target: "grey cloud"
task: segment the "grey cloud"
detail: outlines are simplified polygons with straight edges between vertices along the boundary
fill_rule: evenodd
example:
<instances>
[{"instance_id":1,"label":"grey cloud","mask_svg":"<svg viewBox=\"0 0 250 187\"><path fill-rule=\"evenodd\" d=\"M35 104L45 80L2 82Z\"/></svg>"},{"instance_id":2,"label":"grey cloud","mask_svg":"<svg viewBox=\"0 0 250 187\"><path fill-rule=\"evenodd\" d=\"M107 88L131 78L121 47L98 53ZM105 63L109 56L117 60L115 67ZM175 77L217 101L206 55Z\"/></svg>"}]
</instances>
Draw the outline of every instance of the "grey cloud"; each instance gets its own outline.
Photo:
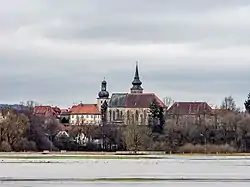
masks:
<instances>
[{"instance_id":1,"label":"grey cloud","mask_svg":"<svg viewBox=\"0 0 250 187\"><path fill-rule=\"evenodd\" d=\"M247 5L247 1L227 1L226 5L224 1L209 1L209 3L205 3L200 1L174 1L161 1L144 4L140 1L133 2L133 5L129 3L116 3L113 1L98 2L97 5L95 0L94 3L88 3L92 6L97 8L85 14L81 12L70 12L71 14L66 17L62 15L61 18L63 24L60 26L50 27L44 28L44 33L46 37L63 39L68 40L88 40L108 42L113 41L121 43L131 42L132 43L169 43L192 42L199 42L205 45L204 46L213 44L217 45L216 41L227 44L249 44L249 40L247 36L250 30L250 26L248 24L233 26L235 25L217 24L215 18L214 22L201 19L207 11L198 11L205 7L209 10L211 10L221 7L224 5L225 11L228 6L236 8L239 6ZM179 11L183 9L188 10L189 11Z\"/></svg>"},{"instance_id":2,"label":"grey cloud","mask_svg":"<svg viewBox=\"0 0 250 187\"><path fill-rule=\"evenodd\" d=\"M116 1L112 0L104 1L75 1L74 3L66 1L37 1L40 3L35 3L30 1L26 1L29 5L29 9L22 7L21 11L6 13L0 17L1 24L16 29L22 26L32 26L37 27L37 25L42 24L44 28L40 28L44 35L52 39L77 40L89 40L109 42L112 41L123 43L129 42L136 43L169 43L192 42L201 42L204 46L215 45L221 45L214 41L219 41L223 44L249 44L249 40L247 36L250 30L250 26L248 25L234 27L225 25L219 25L211 23L206 23L206 20L200 20L206 11L218 8L225 9L229 7L245 6L250 4L247 0L236 1L232 0L208 1L193 0L187 1L180 0L174 1L160 0L147 2L140 0L128 2ZM63 25L55 26L51 25L52 20L61 20ZM180 16L180 18L176 18L176 15ZM185 19L189 16L189 20ZM14 27L15 23L18 26Z\"/></svg>"},{"instance_id":3,"label":"grey cloud","mask_svg":"<svg viewBox=\"0 0 250 187\"><path fill-rule=\"evenodd\" d=\"M165 89L166 91L171 90L175 90L191 92L198 92L200 93L205 92L215 94L219 94L223 93L227 94L231 94L248 93L249 77L248 70L234 69L236 70L225 69L221 70L213 70L198 69L191 67L189 68L181 68L173 70L174 69L156 70L149 71L147 72L141 71L141 79L143 83L144 88L150 90L152 87L160 89ZM131 84L133 76L133 72L113 72L111 76L115 76L119 77L122 82L126 83L125 85ZM114 80L113 78L110 80Z\"/></svg>"},{"instance_id":4,"label":"grey cloud","mask_svg":"<svg viewBox=\"0 0 250 187\"><path fill-rule=\"evenodd\" d=\"M0 83L1 85L0 101L4 103L6 101L18 103L20 101L34 100L40 103L46 103L50 102L52 104L58 104L64 106L70 106L74 101L78 102L83 101L89 102L90 101L94 102L94 100L97 96L97 92L99 89L99 83L94 85L92 81L87 82L85 76L79 77L80 76L70 77L68 76L67 78L54 76L55 77L49 76L48 77L30 76L26 77L13 75L6 77L1 77Z\"/></svg>"},{"instance_id":5,"label":"grey cloud","mask_svg":"<svg viewBox=\"0 0 250 187\"><path fill-rule=\"evenodd\" d=\"M205 13L218 8L222 11L231 8L249 5L249 0L212 0L208 1L194 0L185 1L181 0L156 0L152 1L138 0L134 1L100 0L91 0L87 1L77 0L73 1L63 0L47 0L33 1L23 0L22 3L16 4L6 1L0 9L0 34L5 31L14 31L18 29L28 27L35 30L42 37L47 37L55 42L62 40L69 42L76 41L81 44L97 42L102 43L114 41L123 45L130 43L136 44L169 43L179 43L196 42L200 44L199 48L224 48L229 45L236 47L243 44L249 47L250 41L247 36L250 31L250 26L242 24L236 25L225 24L219 25L202 19ZM64 59L60 55L51 57L45 53L34 53L32 49L7 51L3 48L0 52L0 83L1 87L0 102L16 102L33 99L43 103L50 102L54 104L69 105L74 101L94 102L100 87L100 82L105 75L110 93L119 91L123 92L129 91L134 74L134 63L128 64L132 68L121 69L121 64L125 64L132 60L127 57L114 59L111 55L110 59L103 58L99 60L78 59L71 57ZM219 63L220 60L227 61L231 64L237 64L239 59L222 59L194 58L178 58L152 57L152 59L143 59L147 64L145 68L140 64L141 76L145 90L153 90L157 93L179 92L179 98L188 99L184 92L194 93L203 95L209 93L216 103L218 95L232 95L243 100L249 88L249 69L244 70L240 67L233 70L227 67L223 69L203 69L196 67L187 67L188 62L196 60L198 65L198 60L209 63ZM168 60L181 64L177 69L168 66ZM159 59L166 62L159 66L152 64ZM144 71L151 67L155 67L150 72ZM115 67L111 69L107 68L110 63Z\"/></svg>"},{"instance_id":6,"label":"grey cloud","mask_svg":"<svg viewBox=\"0 0 250 187\"><path fill-rule=\"evenodd\" d=\"M210 26L198 24L180 23L172 21L160 22L156 23L152 22L143 23L130 21L125 23L117 21L115 24L106 20L105 24L102 23L95 25L87 27L81 27L81 23L76 23L77 26L66 26L63 28L51 30L47 30L45 34L47 37L64 39L71 40L90 40L107 42L128 43L165 43L200 42L202 45L207 46L213 44L217 46L219 42L223 44L249 44L250 40L247 36L250 31L250 27L240 28L233 28L229 26Z\"/></svg>"}]
</instances>

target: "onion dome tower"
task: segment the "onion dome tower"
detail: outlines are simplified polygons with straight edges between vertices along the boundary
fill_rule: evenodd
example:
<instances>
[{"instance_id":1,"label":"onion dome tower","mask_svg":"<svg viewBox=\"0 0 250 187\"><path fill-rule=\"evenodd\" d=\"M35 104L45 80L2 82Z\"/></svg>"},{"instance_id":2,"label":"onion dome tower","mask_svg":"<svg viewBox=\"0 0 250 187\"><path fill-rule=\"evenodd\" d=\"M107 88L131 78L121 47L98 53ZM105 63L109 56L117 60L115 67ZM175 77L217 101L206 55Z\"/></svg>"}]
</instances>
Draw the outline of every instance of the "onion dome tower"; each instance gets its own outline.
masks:
<instances>
[{"instance_id":1,"label":"onion dome tower","mask_svg":"<svg viewBox=\"0 0 250 187\"><path fill-rule=\"evenodd\" d=\"M104 102L106 101L106 103L109 103L109 92L107 90L107 83L105 79L104 77L104 79L101 83L101 89L99 93L98 94L97 103L99 110L100 111L101 111L101 107Z\"/></svg>"}]
</instances>

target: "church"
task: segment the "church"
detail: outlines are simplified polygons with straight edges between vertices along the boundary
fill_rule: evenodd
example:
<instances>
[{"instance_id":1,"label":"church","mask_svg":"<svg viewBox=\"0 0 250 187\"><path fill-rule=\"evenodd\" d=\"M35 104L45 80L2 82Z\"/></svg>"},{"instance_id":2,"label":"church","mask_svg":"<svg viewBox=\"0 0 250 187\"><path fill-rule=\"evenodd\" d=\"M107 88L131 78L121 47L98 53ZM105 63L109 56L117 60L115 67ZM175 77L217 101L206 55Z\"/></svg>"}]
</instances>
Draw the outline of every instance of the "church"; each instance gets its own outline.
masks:
<instances>
[{"instance_id":1,"label":"church","mask_svg":"<svg viewBox=\"0 0 250 187\"><path fill-rule=\"evenodd\" d=\"M153 100L156 100L160 106L166 109L164 102L160 99L153 93L143 93L142 83L139 76L138 63L136 63L134 80L132 82L132 86L129 93L113 93L109 99L109 93L107 90L107 83L104 79L101 84L101 90L98 95L97 102L98 107L100 112L102 104L106 101L107 105L108 104L106 117L107 119L107 123L112 124L127 124L131 121L138 121L139 125L147 124L149 116L149 107Z\"/></svg>"}]
</instances>

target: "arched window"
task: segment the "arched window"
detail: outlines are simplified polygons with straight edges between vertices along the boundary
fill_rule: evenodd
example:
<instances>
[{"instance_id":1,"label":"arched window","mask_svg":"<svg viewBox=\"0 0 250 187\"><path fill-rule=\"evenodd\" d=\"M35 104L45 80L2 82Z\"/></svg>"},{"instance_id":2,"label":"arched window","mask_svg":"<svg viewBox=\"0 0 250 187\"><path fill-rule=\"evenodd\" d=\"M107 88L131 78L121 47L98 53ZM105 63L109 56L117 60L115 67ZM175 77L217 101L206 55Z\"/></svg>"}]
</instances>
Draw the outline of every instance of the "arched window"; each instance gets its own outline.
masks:
<instances>
[{"instance_id":1,"label":"arched window","mask_svg":"<svg viewBox=\"0 0 250 187\"><path fill-rule=\"evenodd\" d=\"M147 120L147 112L148 111L144 110L144 117L143 121L145 121L143 123L145 124Z\"/></svg>"},{"instance_id":2,"label":"arched window","mask_svg":"<svg viewBox=\"0 0 250 187\"><path fill-rule=\"evenodd\" d=\"M135 123L135 115L133 113L131 116L131 122L134 123Z\"/></svg>"},{"instance_id":3,"label":"arched window","mask_svg":"<svg viewBox=\"0 0 250 187\"><path fill-rule=\"evenodd\" d=\"M112 115L113 118L113 122L116 118L116 116L115 111L113 111L113 117Z\"/></svg>"},{"instance_id":4,"label":"arched window","mask_svg":"<svg viewBox=\"0 0 250 187\"><path fill-rule=\"evenodd\" d=\"M142 125L145 125L143 118L143 114L140 114L140 122L138 122Z\"/></svg>"},{"instance_id":5,"label":"arched window","mask_svg":"<svg viewBox=\"0 0 250 187\"><path fill-rule=\"evenodd\" d=\"M122 121L123 117L123 113L124 112L120 111L120 118Z\"/></svg>"},{"instance_id":6,"label":"arched window","mask_svg":"<svg viewBox=\"0 0 250 187\"><path fill-rule=\"evenodd\" d=\"M112 120L112 112L113 111L109 110L109 122L113 121Z\"/></svg>"},{"instance_id":7,"label":"arched window","mask_svg":"<svg viewBox=\"0 0 250 187\"><path fill-rule=\"evenodd\" d=\"M116 111L116 119L120 119L120 114L118 108Z\"/></svg>"},{"instance_id":8,"label":"arched window","mask_svg":"<svg viewBox=\"0 0 250 187\"><path fill-rule=\"evenodd\" d=\"M138 110L136 110L135 117L135 121L138 122L139 120L139 114Z\"/></svg>"}]
</instances>

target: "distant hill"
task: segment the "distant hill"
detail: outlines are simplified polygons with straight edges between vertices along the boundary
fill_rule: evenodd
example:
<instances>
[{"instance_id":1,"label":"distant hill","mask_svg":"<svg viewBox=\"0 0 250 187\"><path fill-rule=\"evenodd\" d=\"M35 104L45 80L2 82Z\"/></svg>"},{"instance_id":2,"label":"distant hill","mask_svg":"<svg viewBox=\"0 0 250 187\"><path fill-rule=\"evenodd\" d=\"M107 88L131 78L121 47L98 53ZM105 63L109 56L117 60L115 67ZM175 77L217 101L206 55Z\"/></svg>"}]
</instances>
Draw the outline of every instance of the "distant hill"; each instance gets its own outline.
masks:
<instances>
[{"instance_id":1,"label":"distant hill","mask_svg":"<svg viewBox=\"0 0 250 187\"><path fill-rule=\"evenodd\" d=\"M2 109L11 108L15 110L19 110L17 111L22 110L28 107L20 104L11 104L13 105L9 104L0 104L0 108Z\"/></svg>"}]
</instances>

